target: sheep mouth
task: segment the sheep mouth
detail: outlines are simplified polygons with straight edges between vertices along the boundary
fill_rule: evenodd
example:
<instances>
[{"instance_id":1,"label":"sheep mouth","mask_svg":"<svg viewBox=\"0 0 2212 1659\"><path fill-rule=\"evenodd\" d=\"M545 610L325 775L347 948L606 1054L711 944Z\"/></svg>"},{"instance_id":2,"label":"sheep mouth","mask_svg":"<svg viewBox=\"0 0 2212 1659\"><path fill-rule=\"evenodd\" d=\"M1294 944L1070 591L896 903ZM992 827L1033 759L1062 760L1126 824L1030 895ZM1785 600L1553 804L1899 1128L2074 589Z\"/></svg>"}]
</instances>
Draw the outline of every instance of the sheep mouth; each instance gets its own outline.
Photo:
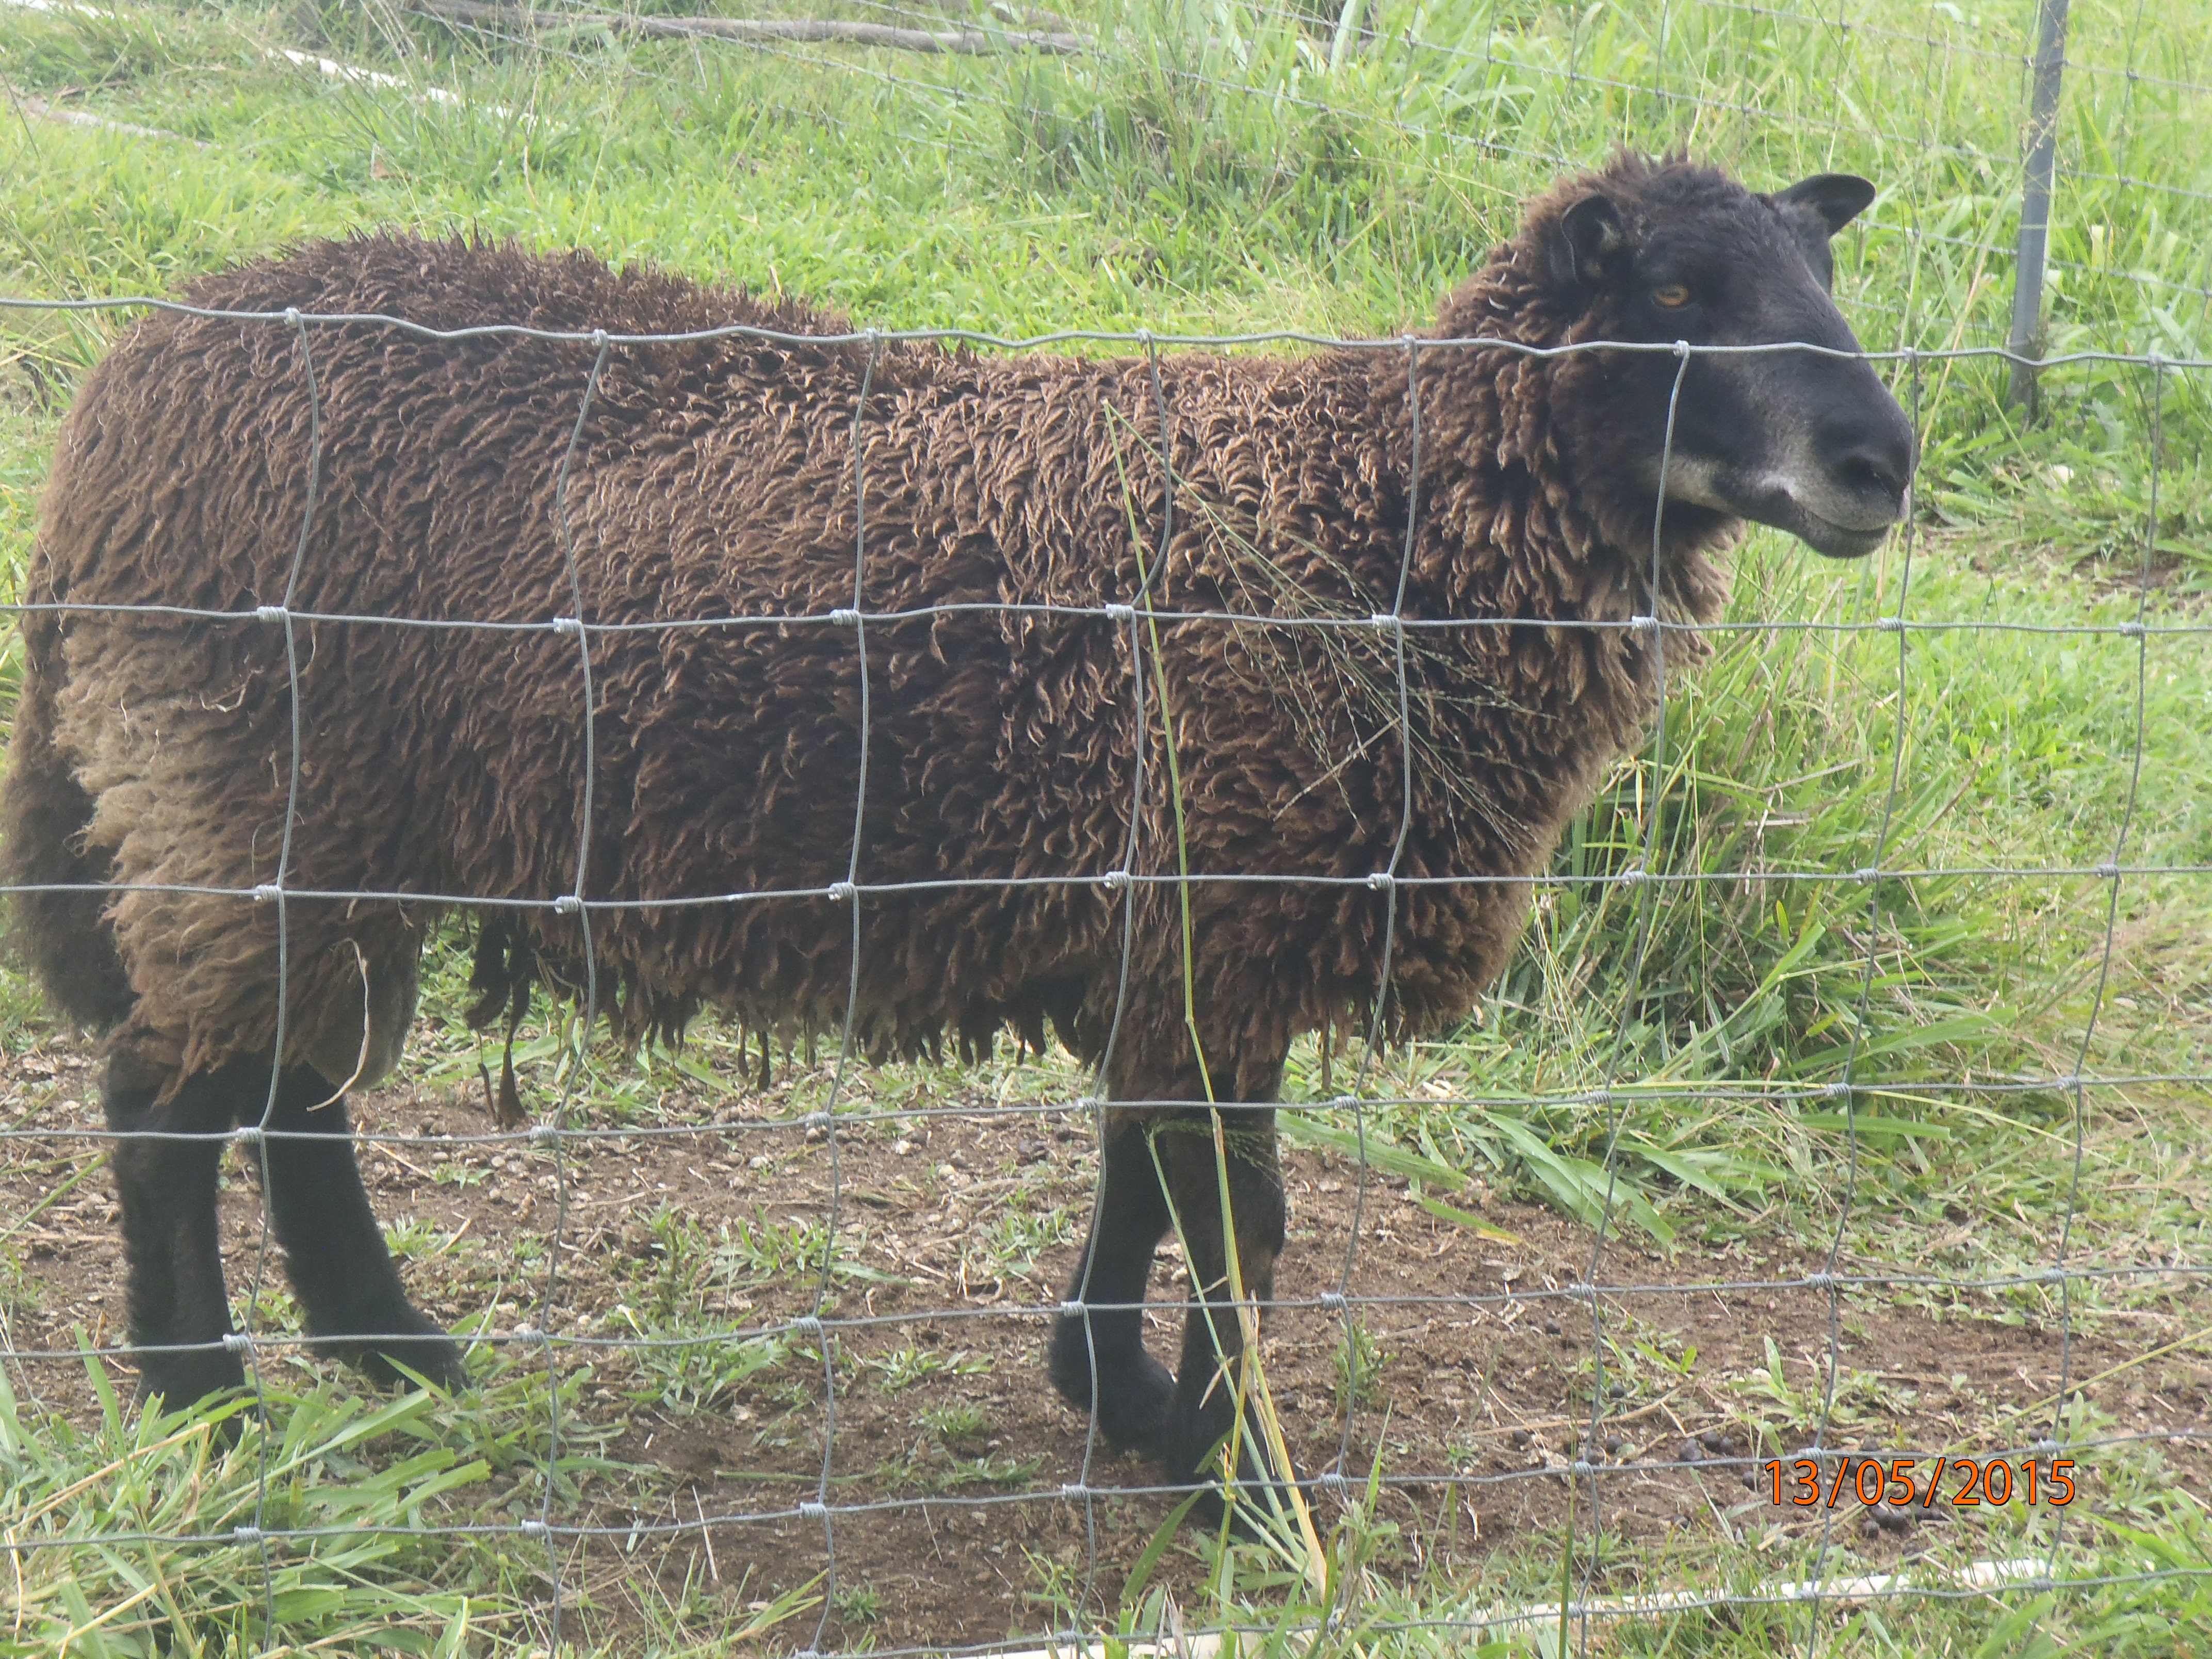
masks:
<instances>
[{"instance_id":1,"label":"sheep mouth","mask_svg":"<svg viewBox=\"0 0 2212 1659\"><path fill-rule=\"evenodd\" d=\"M1880 523L1872 525L1841 523L1811 509L1792 496L1783 493L1762 501L1745 516L1796 536L1818 554L1838 560L1863 557L1879 547L1902 516L1901 511L1893 509Z\"/></svg>"}]
</instances>

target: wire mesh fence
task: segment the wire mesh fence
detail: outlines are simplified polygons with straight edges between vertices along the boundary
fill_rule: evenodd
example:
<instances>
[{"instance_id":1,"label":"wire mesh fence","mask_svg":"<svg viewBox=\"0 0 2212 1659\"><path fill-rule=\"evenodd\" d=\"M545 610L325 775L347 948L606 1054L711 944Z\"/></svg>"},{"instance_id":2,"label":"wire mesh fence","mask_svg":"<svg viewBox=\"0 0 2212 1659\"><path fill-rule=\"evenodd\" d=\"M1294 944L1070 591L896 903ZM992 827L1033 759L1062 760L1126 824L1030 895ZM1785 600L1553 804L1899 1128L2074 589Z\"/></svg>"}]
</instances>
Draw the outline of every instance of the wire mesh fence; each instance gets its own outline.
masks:
<instances>
[{"instance_id":1,"label":"wire mesh fence","mask_svg":"<svg viewBox=\"0 0 2212 1659\"><path fill-rule=\"evenodd\" d=\"M274 758L287 797L272 879L242 884L125 883L120 890L197 893L264 908L289 951L295 906L359 901L556 918L574 931L573 1012L529 1023L515 1054L551 1101L542 1121L413 1131L381 1113L348 1138L371 1164L436 1153L458 1194L480 1157L548 1202L514 1218L511 1296L496 1289L467 1340L490 1352L526 1428L489 1462L513 1478L493 1510L443 1506L434 1480L394 1520L318 1513L300 1501L275 1372L312 1345L265 1282L272 1220L257 1200L236 1332L217 1346L244 1363L250 1476L222 1525L130 1526L126 1504L86 1529L65 1500L12 1516L6 1542L20 1583L38 1558L155 1545L252 1562L257 1602L238 1621L240 1646L276 1651L292 1640L319 1551L385 1538L510 1551L529 1640L574 1642L594 1562L645 1548L702 1554L714 1580L757 1571L781 1596L791 1561L819 1606L772 1600L776 1641L817 1652L980 1650L1091 1641L1182 1492L1115 1462L1093 1407L1050 1459L1000 1457L957 1385L1030 1350L1054 1322L1134 1305L1091 1298L1063 1279L1079 1231L1063 1202L1010 1247L985 1292L963 1249L951 1272L894 1241L926 1204L951 1235L1022 1220L1103 1167L1108 1073L1048 1061L1030 1072L939 1070L899 1098L869 1080L862 980L871 916L910 898L1103 894L1120 918L1115 1030L1139 971L1134 917L1213 888L1370 895L1387 931L1424 895L1523 880L1462 867L1406 872L1402 856L1425 759L1415 735L1421 658L1513 618L1407 614L1407 575L1422 519L1423 368L1500 342L1256 331L1057 330L1028 337L939 326L827 336L731 326L678 335L529 328L510 319L434 330L404 316L228 315L240 328L289 336L305 396L309 458L288 580L276 603L13 607L19 615L127 614L280 640L285 741ZM2212 1068L2113 1030L2133 890L2203 893L2201 830L2146 831L2160 757L2151 688L2208 681L2202 612L2166 597L2174 566L2202 558L2202 477L2212 356L2192 347L2212 304L2204 193L2081 136L2125 138L2140 100L2205 94L2139 65L2144 8L2112 22L2111 60L2068 58L2053 204L2052 336L2035 366L2048 413L2099 422L2112 602L2094 619L1915 612L1922 540L1990 501L1992 414L2021 357L1996 342L2009 308L2021 153L1978 127L1962 132L1871 125L1838 92L1748 73L1759 47L1797 30L1850 74L1905 82L1869 104L1934 112L1953 77L1998 77L2022 121L2030 57L1943 7L1905 27L1730 3L1595 13L1562 32L1486 9L1449 44L1346 14L1316 29L1307 19L1225 11L1151 60L1162 85L1298 115L1328 115L1340 88L1322 68L1443 64L1455 124L1392 118L1431 180L1471 184L1478 157L1547 168L1593 158L1558 111L1756 157L1771 128L1788 146L1911 154L1917 185L1878 206L1838 276L1845 307L1914 422L1923 459L1894 556L1858 586L1808 583L1778 548L1745 552L1736 609L1698 626L1648 603L1618 618L1552 621L1648 643L1660 677L1648 744L1609 778L1537 889L1531 939L1474 1026L1402 1057L1387 1041L1393 932L1363 1020L1296 1048L1276 1111L1316 1220L1303 1279L1267 1301L1275 1374L1298 1381L1278 1424L1333 1393L1315 1434L1278 1449L1308 1486L1278 1510L1269 1559L1310 1585L1297 1617L1271 1628L1222 1603L1144 1634L1365 1644L1483 1635L1589 1651L1602 1632L1669 1618L1762 1607L1809 1650L1838 1640L1843 1608L1966 1601L2010 1589L2034 1605L2212 1573L2149 1546L2119 1571L2075 1543L2069 1504L2031 1509L2008 1553L1956 1547L1873 1566L1843 1520L1888 1534L1965 1447L1899 1396L1899 1377L1929 1386L1946 1361L1881 1360L1877 1310L1899 1303L2045 1326L2056 1353L1978 1421L1970 1450L1983 1481L2060 1479L2069 1462L2085 1487L2098 1459L2212 1438L2202 1417L2123 1426L2088 1404L2090 1388L2189 1338L2083 1341L2082 1316L2140 1311L2116 1286L2156 1287L2190 1307L2205 1264L2179 1237L2077 1240L2086 1149L2100 1105L2148 1091L2195 1100ZM1182 609L1145 575L1095 603L1006 596L885 604L894 548L870 540L869 435L888 396L876 379L894 349L956 348L995 357L1076 351L1134 364L1121 413L1158 493L1133 489L1139 573L1164 571L1186 532L1218 504L1177 471L1174 365L1181 353L1366 353L1404 362L1407 482L1400 579L1364 614L1315 614L1291 603ZM850 470L850 602L736 614L713 609L641 620L594 615L608 574L572 507L610 376L656 353L708 346L847 347L863 362L842 465ZM318 754L301 665L354 632L500 637L562 653L578 782L573 883L522 893L304 885L295 880L301 790L343 756ZM321 342L388 337L453 345L529 337L563 348L574 364L550 484L568 602L527 621L299 605L323 501L324 457L345 440L322 400ZM598 672L627 642L819 635L853 665L858 787L834 879L710 891L618 893L586 878L615 821L601 793L599 712L610 695ZM1104 866L881 879L870 869L870 775L890 641L957 618L1106 633L1116 641L1133 763L1123 856ZM1181 736L1166 735L1162 631L1328 639L1380 665L1384 740L1397 748L1395 836L1371 869L1195 869L1137 832L1146 805L1180 801ZM627 915L832 906L849 927L828 1062L755 1086L750 1049L725 1036L672 1074L672 1114L618 1103L622 1062L592 1044L608 1010L598 940ZM2117 653L2099 809L2044 859L1978 854L1983 836L1936 832L1961 798L1986 792L1986 811L2067 813L2083 758L2056 781L1917 763L1956 736L1942 652ZM2044 1206L1999 1261L1948 1269L1869 1227L1899 1190L1897 1162L1950 1110L2021 1111ZM1049 1512L1062 1555L1005 1590L1006 1643L945 1632L872 1641L867 1575L915 1544L868 1529L921 1522L1008 1527L1024 1511ZM1551 1549L1549 1601L1499 1580L1354 1620L1339 1556L1346 1517L1403 1504L1404 1524L1438 1554L1483 1510L1541 1491L1530 1527ZM977 104L1031 124L1054 113L1029 60L977 59L945 77L752 42L837 77L870 76L909 116L970 153L1005 155L969 124ZM1742 1374L1759 1410L1700 1436L1680 1344L1640 1310L1714 1301L1724 1324L1772 1324L1806 1352L1792 1360L1766 1338L1769 1364ZM1866 711L1835 724L1808 779L1764 775L1755 816L1729 799L1757 724L1715 725L1729 696L1791 719L1793 678L1844 682ZM1958 957L1960 939L2015 929L2051 964L2069 1039L2058 1052L1975 1028L1970 1000L2018 963ZM720 1467L744 1437L719 1433L678 1448L695 1478L652 1511L594 1488L595 1456L652 1465L653 1435L608 1428L635 1413L681 1443L682 1397L724 1426L759 1424L746 1447L774 1480ZM1654 1474L1733 1488L1720 1549L1668 1579L1656 1554L1625 1559ZM1802 1182L1825 1248L1759 1272L1704 1271L1672 1194L1712 1198L1711 1259L1740 1259L1760 1218L1746 1193ZM656 1316L632 1285L593 1280L593 1255L637 1244L669 1271L713 1255L727 1295L685 1320ZM1480 1329L1496 1344L1478 1379L1389 1394L1382 1344L1458 1354L1437 1322ZM597 44L428 8L421 27L600 73ZM26 1394L88 1361L128 1362L134 1351L79 1329L76 1340L0 1348ZM951 1382L929 1455L882 1445L876 1396ZM274 1146L328 1138L278 1121L278 1076L246 1127L226 1134L263 1194ZM1500 1352L1559 1358L1555 1408L1501 1415ZM1765 1182L1737 1181L1729 1140L1779 1114L1799 1155ZM0 1126L0 1143L65 1158L116 1132L33 1120ZM611 1164L641 1162L660 1176L710 1171L641 1215L647 1194L601 1197ZM1493 1222L1516 1182L1565 1216L1536 1249ZM193 309L149 297L8 300L42 316ZM1226 1302L1196 1285L1140 1305L1147 1316L1233 1309L1240 1320L1262 1298L1237 1287ZM1050 1168L1057 1183L1024 1183L963 1207L953 1195L990 1185L964 1164ZM738 1190L719 1242L691 1237L684 1205ZM1962 285L1870 275L1941 259L1975 266ZM1593 342L1573 350L1641 351L1675 364L1728 349ZM1418 1247L1457 1253L1401 1289L1402 1259ZM1522 84L1552 87L1558 126L1532 118ZM413 1407L397 1406L339 1437L342 1455ZM1271 28L1299 72L1257 76ZM1098 61L1126 62L1131 27L1102 30ZM1956 218L1945 191L1978 174L1988 188ZM1054 61L1054 97L1091 72L1084 56ZM285 1052L289 957L279 957L276 1052ZM1664 508L1652 527L1649 592L1662 590ZM1641 68L1621 69L1608 27L1637 35ZM1461 1431L1389 1431L1449 1407ZM953 1148L916 1184L889 1173ZM676 70L634 59L622 71L675 83ZM1237 1103L1212 1115L1216 1137L1235 1133Z\"/></svg>"}]
</instances>

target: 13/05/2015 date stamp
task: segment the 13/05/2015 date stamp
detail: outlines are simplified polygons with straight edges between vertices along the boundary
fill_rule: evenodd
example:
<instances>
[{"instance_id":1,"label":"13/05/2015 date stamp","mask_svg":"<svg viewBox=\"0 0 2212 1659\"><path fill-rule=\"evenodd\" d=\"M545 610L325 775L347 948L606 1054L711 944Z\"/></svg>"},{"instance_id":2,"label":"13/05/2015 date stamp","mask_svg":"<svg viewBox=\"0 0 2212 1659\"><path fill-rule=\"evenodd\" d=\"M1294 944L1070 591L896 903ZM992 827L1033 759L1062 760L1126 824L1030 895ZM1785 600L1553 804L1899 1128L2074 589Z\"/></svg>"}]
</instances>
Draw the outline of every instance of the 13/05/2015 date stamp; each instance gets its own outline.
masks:
<instances>
[{"instance_id":1,"label":"13/05/2015 date stamp","mask_svg":"<svg viewBox=\"0 0 2212 1659\"><path fill-rule=\"evenodd\" d=\"M2033 1461L1937 1459L1844 1459L1837 1463L1832 1478L1824 1482L1821 1465L1814 1459L1768 1460L1761 1466L1772 1484L1772 1503L1812 1508L1824 1504L1831 1509L1840 1506L1847 1492L1869 1508L1886 1500L1893 1509L1933 1507L1941 1492L1953 1506L2005 1505L2015 1502L2064 1508L2075 1497L2075 1459L2052 1459L2045 1472Z\"/></svg>"}]
</instances>

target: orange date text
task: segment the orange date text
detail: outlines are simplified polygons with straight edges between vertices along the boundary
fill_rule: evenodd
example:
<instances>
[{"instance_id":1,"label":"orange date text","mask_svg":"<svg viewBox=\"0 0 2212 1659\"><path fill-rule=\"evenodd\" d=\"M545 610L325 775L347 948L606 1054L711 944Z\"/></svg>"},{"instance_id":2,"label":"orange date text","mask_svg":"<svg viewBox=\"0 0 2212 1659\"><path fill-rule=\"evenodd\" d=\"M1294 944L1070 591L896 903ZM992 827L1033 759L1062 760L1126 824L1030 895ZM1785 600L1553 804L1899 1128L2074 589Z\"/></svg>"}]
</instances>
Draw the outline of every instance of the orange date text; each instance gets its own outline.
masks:
<instances>
[{"instance_id":1,"label":"orange date text","mask_svg":"<svg viewBox=\"0 0 2212 1659\"><path fill-rule=\"evenodd\" d=\"M1825 1480L1821 1465L1814 1459L1769 1460L1761 1466L1770 1478L1773 1504L1838 1508L1847 1494L1868 1507L1886 1502L1893 1508L1931 1508L1940 1498L1954 1506L2004 1506L2014 1502L2063 1508L2075 1497L2075 1459L2054 1459L2040 1468L2035 1462L1938 1457L1931 1459L1841 1459Z\"/></svg>"}]
</instances>

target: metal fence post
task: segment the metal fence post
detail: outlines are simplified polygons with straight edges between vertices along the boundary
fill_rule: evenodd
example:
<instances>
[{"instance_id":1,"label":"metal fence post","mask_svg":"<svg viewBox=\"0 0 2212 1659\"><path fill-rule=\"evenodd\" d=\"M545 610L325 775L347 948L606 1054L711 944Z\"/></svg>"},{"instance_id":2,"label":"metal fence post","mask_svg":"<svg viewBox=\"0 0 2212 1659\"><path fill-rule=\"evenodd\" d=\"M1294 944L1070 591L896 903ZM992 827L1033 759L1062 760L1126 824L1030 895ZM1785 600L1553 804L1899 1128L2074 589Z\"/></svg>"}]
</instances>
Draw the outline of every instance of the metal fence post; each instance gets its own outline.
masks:
<instances>
[{"instance_id":1,"label":"metal fence post","mask_svg":"<svg viewBox=\"0 0 2212 1659\"><path fill-rule=\"evenodd\" d=\"M2016 252L2015 292L2008 349L2014 356L2010 369L2009 398L2033 418L2037 408L2037 371L2021 360L2042 356L2042 289L2046 261L2051 198L2055 158L2055 137L2064 56L2069 0L2039 0L2037 46L2033 62L2026 173Z\"/></svg>"}]
</instances>

